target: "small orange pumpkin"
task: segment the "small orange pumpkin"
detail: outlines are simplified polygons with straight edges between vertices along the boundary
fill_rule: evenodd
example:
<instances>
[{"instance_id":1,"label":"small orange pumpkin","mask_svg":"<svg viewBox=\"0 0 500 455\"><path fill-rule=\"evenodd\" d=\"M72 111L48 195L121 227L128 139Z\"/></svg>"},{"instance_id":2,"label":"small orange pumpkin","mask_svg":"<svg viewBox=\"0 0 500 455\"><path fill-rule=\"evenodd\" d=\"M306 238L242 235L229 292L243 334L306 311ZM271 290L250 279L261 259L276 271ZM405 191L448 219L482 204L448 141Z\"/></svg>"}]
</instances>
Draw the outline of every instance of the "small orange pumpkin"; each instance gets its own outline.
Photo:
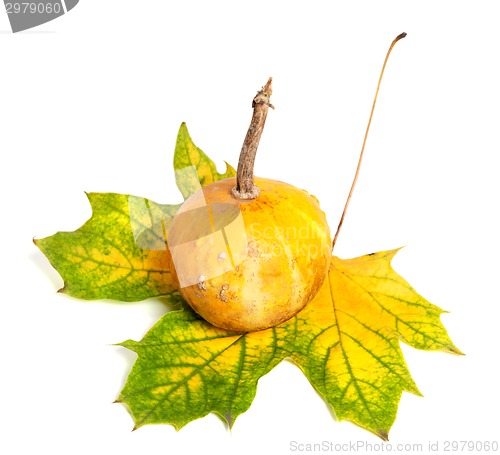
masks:
<instances>
[{"instance_id":1,"label":"small orange pumpkin","mask_svg":"<svg viewBox=\"0 0 500 455\"><path fill-rule=\"evenodd\" d=\"M198 314L215 326L238 332L256 331L280 324L297 314L318 292L325 278L331 258L331 243L330 232L325 216L316 199L304 191L285 183L268 179L255 179L256 184L262 190L257 198L249 200L236 198L231 192L237 180L230 178L209 185L191 196L182 206L174 218L168 233L168 239L172 260L171 267L183 297Z\"/></svg>"},{"instance_id":2,"label":"small orange pumpkin","mask_svg":"<svg viewBox=\"0 0 500 455\"><path fill-rule=\"evenodd\" d=\"M267 115L272 91L271 78L253 99L253 117L242 148L236 177L213 183L199 190L185 201L174 218L167 234L170 256L170 269L178 283L182 296L199 315L215 326L237 332L257 331L278 325L294 316L316 295L324 281L329 267L332 249L329 226L316 198L304 191L285 183L268 179L254 179L253 170L255 156Z\"/></svg>"}]
</instances>

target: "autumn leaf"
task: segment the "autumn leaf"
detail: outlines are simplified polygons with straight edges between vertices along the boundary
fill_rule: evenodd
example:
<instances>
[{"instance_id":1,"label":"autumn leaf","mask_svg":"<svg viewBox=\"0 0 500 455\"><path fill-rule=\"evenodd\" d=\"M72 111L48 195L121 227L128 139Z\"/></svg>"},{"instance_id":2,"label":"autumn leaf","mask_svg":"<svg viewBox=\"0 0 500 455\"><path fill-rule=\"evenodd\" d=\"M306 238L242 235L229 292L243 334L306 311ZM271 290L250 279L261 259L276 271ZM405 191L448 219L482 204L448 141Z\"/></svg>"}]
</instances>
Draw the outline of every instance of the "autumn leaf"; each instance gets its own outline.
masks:
<instances>
[{"instance_id":1,"label":"autumn leaf","mask_svg":"<svg viewBox=\"0 0 500 455\"><path fill-rule=\"evenodd\" d=\"M174 157L174 167L177 185L185 200L197 190L209 184L227 178L237 175L235 169L226 162L226 172L223 174L218 173L214 162L200 149L195 145L190 136L185 123L182 123L178 133Z\"/></svg>"},{"instance_id":2,"label":"autumn leaf","mask_svg":"<svg viewBox=\"0 0 500 455\"><path fill-rule=\"evenodd\" d=\"M137 353L138 357L117 400L125 404L132 414L136 428L153 423L173 424L178 430L189 422L215 412L232 426L239 415L248 410L256 394L258 380L286 358L295 363L333 410L339 420L350 420L385 439L395 419L402 392L420 393L409 372L400 348L401 341L417 349L434 350L460 354L449 338L439 318L443 311L419 295L390 265L398 249L345 260L333 257L329 273L319 293L298 315L281 325L262 331L239 334L216 328L199 317L184 303L168 267L168 227L180 205L163 205L137 196L109 193L88 193L93 216L75 232L60 232L35 242L64 280L63 292L76 298L133 301L159 297L178 304L179 309L165 314L141 341L127 340L120 345ZM178 133L174 161L177 185L185 199L200 187L234 175L234 169L228 165L224 174L218 173L214 162L194 144L184 123Z\"/></svg>"},{"instance_id":3,"label":"autumn leaf","mask_svg":"<svg viewBox=\"0 0 500 455\"><path fill-rule=\"evenodd\" d=\"M215 328L199 318L187 308L166 314L140 342L126 341L121 345L137 353L138 357L118 400L128 406L134 418L136 428L149 423L169 423L179 429L189 422L212 412L222 416L231 426L239 415L248 409L255 395L258 380L284 359L289 358L300 367L311 383L331 406L339 420L350 420L386 439L395 418L402 391L420 394L410 375L399 346L399 339L416 348L461 353L450 340L439 318L443 311L430 303L413 290L409 284L392 269L390 262L397 250L345 260L334 257L328 277L318 295L295 317L280 326L258 332L236 334Z\"/></svg>"}]
</instances>

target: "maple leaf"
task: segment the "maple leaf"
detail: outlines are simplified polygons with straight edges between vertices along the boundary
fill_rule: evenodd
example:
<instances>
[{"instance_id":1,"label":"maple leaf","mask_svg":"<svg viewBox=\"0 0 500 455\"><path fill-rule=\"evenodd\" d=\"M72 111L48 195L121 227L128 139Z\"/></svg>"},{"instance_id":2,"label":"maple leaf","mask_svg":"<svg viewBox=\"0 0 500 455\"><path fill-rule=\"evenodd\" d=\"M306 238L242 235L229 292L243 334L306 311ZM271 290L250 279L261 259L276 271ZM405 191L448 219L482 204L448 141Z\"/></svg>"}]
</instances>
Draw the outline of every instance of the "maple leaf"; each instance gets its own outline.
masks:
<instances>
[{"instance_id":1,"label":"maple leaf","mask_svg":"<svg viewBox=\"0 0 500 455\"><path fill-rule=\"evenodd\" d=\"M400 348L400 340L418 349L437 350L460 354L449 338L439 318L443 311L419 295L390 265L397 250L381 252L346 260L333 257L328 275L317 296L297 315L283 324L266 330L242 334L229 332L210 325L185 305L168 268L166 231L180 205L162 205L140 197L110 193L90 193L88 196L93 210L91 219L75 232L61 232L35 242L64 279L64 293L83 299L107 299L129 301L160 297L179 304L180 308L163 316L141 341L127 340L120 345L137 353L138 357L117 400L127 406L133 416L136 428L153 423L173 424L178 430L190 422L211 413L219 414L231 427L239 415L248 410L256 393L258 380L286 358L294 362L331 407L339 420L350 420L385 439L395 419L402 391L420 394L408 370ZM218 173L215 164L193 142L184 123L179 130L174 157L177 184L184 198L189 197L197 188L234 175L234 169L226 163L226 173Z\"/></svg>"},{"instance_id":2,"label":"maple leaf","mask_svg":"<svg viewBox=\"0 0 500 455\"><path fill-rule=\"evenodd\" d=\"M409 373L399 346L399 339L416 348L461 353L450 340L439 318L443 311L430 303L413 290L409 284L392 269L390 262L397 249L347 260L334 257L328 276L318 295L295 317L283 324L263 331L237 334L213 327L186 308L166 314L140 342L126 341L120 345L137 353L138 357L118 400L128 406L134 418L136 428L149 423L169 423L179 429L189 422L213 412L221 416L232 426L237 417L248 409L255 395L258 379L287 357L298 365L316 389L331 406L339 420L350 420L386 439L396 416L398 404L403 391L420 394Z\"/></svg>"}]
</instances>

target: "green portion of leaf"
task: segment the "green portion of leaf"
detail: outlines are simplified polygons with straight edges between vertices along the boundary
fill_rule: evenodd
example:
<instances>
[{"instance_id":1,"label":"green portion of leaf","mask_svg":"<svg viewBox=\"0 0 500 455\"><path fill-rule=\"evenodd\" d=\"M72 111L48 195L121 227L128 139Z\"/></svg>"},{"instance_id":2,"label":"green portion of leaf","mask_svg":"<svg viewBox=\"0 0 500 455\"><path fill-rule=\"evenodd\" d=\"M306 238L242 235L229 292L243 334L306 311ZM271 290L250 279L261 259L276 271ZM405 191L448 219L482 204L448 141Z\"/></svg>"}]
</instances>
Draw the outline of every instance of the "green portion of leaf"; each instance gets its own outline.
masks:
<instances>
[{"instance_id":1,"label":"green portion of leaf","mask_svg":"<svg viewBox=\"0 0 500 455\"><path fill-rule=\"evenodd\" d=\"M92 217L80 228L73 232L61 232L35 242L63 278L65 284L62 291L74 297L85 299L110 299L122 301L136 301L178 292L167 265L166 237L165 232L179 205L161 205L144 198L112 193L89 193L88 197L92 207Z\"/></svg>"},{"instance_id":2,"label":"green portion of leaf","mask_svg":"<svg viewBox=\"0 0 500 455\"><path fill-rule=\"evenodd\" d=\"M185 123L182 123L178 133L174 157L174 166L177 185L185 200L199 189L209 184L227 178L236 176L236 170L226 162L226 172L223 174L218 173L214 162L200 149L195 145L190 136Z\"/></svg>"},{"instance_id":3,"label":"green portion of leaf","mask_svg":"<svg viewBox=\"0 0 500 455\"><path fill-rule=\"evenodd\" d=\"M179 429L191 421L213 412L224 418L231 426L238 415L246 411L255 397L258 379L267 373L285 357L287 352L284 348L285 341L290 334L287 327L278 327L261 333L235 334L214 327L199 318L190 310L185 309L168 313L151 329L141 342L127 341L120 345L136 352L139 356L118 401L125 403L133 413L136 428L150 423L169 423Z\"/></svg>"},{"instance_id":4,"label":"green portion of leaf","mask_svg":"<svg viewBox=\"0 0 500 455\"><path fill-rule=\"evenodd\" d=\"M220 414L232 425L236 417L250 407L258 379L285 358L290 357L334 410L338 418L350 420L386 439L395 418L402 391L420 394L411 377L399 346L400 337L417 348L460 353L449 338L439 319L441 311L418 294L389 266L395 250L348 260L333 258L329 274L317 296L295 317L281 325L267 330L239 335L216 329L187 310L169 313L139 342L127 341L121 345L137 352L139 356L119 399L129 407L137 427L149 423L168 423L180 428L190 421L212 412Z\"/></svg>"}]
</instances>

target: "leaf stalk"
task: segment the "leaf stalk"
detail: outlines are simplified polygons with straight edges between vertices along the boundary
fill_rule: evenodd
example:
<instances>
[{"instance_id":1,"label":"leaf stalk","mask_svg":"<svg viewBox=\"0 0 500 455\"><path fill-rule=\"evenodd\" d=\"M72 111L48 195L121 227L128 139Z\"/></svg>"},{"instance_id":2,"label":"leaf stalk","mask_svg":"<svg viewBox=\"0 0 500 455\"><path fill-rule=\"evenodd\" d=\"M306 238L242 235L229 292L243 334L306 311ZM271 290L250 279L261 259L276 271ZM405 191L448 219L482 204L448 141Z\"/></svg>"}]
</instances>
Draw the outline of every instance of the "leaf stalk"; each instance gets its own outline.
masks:
<instances>
[{"instance_id":1,"label":"leaf stalk","mask_svg":"<svg viewBox=\"0 0 500 455\"><path fill-rule=\"evenodd\" d=\"M343 211L339 224L332 243L332 250L333 250L337 241L339 233L343 224L345 217L359 174L367 140L373 116L378 96L379 91L386 66L387 63L392 50L397 42L407 36L407 33L400 33L392 42L387 52L380 74L374 98L368 122L366 129L362 146L354 178Z\"/></svg>"}]
</instances>

